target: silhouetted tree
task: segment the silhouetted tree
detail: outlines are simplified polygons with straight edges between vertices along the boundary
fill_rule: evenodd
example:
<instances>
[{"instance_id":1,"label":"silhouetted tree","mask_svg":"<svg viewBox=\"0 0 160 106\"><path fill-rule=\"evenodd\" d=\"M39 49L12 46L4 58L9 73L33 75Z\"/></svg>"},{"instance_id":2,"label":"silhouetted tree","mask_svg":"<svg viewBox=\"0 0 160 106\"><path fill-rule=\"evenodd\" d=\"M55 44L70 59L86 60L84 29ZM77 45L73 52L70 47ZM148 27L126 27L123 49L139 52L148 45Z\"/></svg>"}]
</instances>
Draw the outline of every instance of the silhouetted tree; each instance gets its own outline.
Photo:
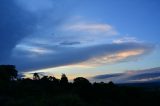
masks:
<instances>
[{"instance_id":1,"label":"silhouetted tree","mask_svg":"<svg viewBox=\"0 0 160 106\"><path fill-rule=\"evenodd\" d=\"M59 79L58 79L53 76L50 76L48 77L50 81L51 81L55 84L59 84Z\"/></svg>"},{"instance_id":2,"label":"silhouetted tree","mask_svg":"<svg viewBox=\"0 0 160 106\"><path fill-rule=\"evenodd\" d=\"M51 81L55 80L54 79L54 77L50 76L47 78Z\"/></svg>"},{"instance_id":3,"label":"silhouetted tree","mask_svg":"<svg viewBox=\"0 0 160 106\"><path fill-rule=\"evenodd\" d=\"M51 81L54 81L56 78L54 76L50 76L47 78Z\"/></svg>"},{"instance_id":4,"label":"silhouetted tree","mask_svg":"<svg viewBox=\"0 0 160 106\"><path fill-rule=\"evenodd\" d=\"M116 85L111 81L109 83L108 81L108 85L111 87L114 87Z\"/></svg>"},{"instance_id":5,"label":"silhouetted tree","mask_svg":"<svg viewBox=\"0 0 160 106\"><path fill-rule=\"evenodd\" d=\"M77 87L87 87L91 85L91 84L88 79L82 77L78 77L73 80L73 84Z\"/></svg>"},{"instance_id":6,"label":"silhouetted tree","mask_svg":"<svg viewBox=\"0 0 160 106\"><path fill-rule=\"evenodd\" d=\"M68 79L66 75L64 74L63 73L60 80L60 84L68 84Z\"/></svg>"},{"instance_id":7,"label":"silhouetted tree","mask_svg":"<svg viewBox=\"0 0 160 106\"><path fill-rule=\"evenodd\" d=\"M40 77L38 73L34 73L33 76L33 80L40 80Z\"/></svg>"},{"instance_id":8,"label":"silhouetted tree","mask_svg":"<svg viewBox=\"0 0 160 106\"><path fill-rule=\"evenodd\" d=\"M0 79L3 80L8 81L13 80L17 78L17 73L18 73L15 66L13 65L0 65Z\"/></svg>"},{"instance_id":9,"label":"silhouetted tree","mask_svg":"<svg viewBox=\"0 0 160 106\"><path fill-rule=\"evenodd\" d=\"M84 84L82 85L90 84L89 80L85 78L81 77L76 77L78 78L75 78L73 83L76 84Z\"/></svg>"},{"instance_id":10,"label":"silhouetted tree","mask_svg":"<svg viewBox=\"0 0 160 106\"><path fill-rule=\"evenodd\" d=\"M40 79L43 81L49 81L49 77L48 76L44 76Z\"/></svg>"}]
</instances>

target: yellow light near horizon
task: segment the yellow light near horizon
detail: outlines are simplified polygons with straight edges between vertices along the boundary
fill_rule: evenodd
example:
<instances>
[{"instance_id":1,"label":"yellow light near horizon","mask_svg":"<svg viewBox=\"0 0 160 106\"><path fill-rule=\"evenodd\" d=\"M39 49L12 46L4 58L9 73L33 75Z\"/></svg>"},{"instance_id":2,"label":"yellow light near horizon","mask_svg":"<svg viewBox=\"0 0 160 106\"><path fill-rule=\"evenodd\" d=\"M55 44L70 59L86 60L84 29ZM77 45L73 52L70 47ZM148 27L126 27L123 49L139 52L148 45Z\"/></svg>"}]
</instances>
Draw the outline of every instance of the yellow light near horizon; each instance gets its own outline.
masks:
<instances>
[{"instance_id":1,"label":"yellow light near horizon","mask_svg":"<svg viewBox=\"0 0 160 106\"><path fill-rule=\"evenodd\" d=\"M54 75L55 77L60 78L62 73L66 73L68 77L70 80L75 78L78 77L85 77L87 78L92 76L97 75L98 71L96 74L96 72L92 72L88 73L88 72L82 70L91 70L95 68L99 65L106 64L113 62L119 61L127 58L131 56L134 56L142 54L145 51L143 50L132 50L130 51L125 51L109 55L93 58L85 62L71 65L56 67L48 68L37 70L32 71L24 73L25 76L31 78L33 74L31 76L31 73L36 73L34 72L39 73L45 73L45 75L52 76Z\"/></svg>"},{"instance_id":2,"label":"yellow light near horizon","mask_svg":"<svg viewBox=\"0 0 160 106\"><path fill-rule=\"evenodd\" d=\"M84 65L80 65L78 64L76 65L71 65L56 67L48 68L37 70L26 72L24 74L26 79L27 78L31 78L33 77L33 73L45 73L45 75L50 76L55 76L56 78L60 78L62 73L66 73L66 74L69 79L70 80L71 80L77 77L87 77L92 76L88 73L89 74L85 73L86 74L82 73L78 72L78 74L75 70L74 72L76 73L70 72L71 70L82 69L86 70L90 68L94 68L89 66Z\"/></svg>"}]
</instances>

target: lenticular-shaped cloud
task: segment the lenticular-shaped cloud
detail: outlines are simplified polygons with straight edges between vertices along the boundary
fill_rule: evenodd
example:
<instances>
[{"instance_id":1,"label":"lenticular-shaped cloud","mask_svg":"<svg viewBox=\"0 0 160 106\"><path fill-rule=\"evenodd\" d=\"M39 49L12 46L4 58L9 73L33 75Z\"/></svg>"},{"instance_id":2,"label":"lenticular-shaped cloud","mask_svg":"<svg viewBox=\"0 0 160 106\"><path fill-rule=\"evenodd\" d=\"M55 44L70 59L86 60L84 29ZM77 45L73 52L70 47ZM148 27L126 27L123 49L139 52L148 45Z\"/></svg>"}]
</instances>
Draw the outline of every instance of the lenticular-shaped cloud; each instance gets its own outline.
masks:
<instances>
[{"instance_id":1,"label":"lenticular-shaped cloud","mask_svg":"<svg viewBox=\"0 0 160 106\"><path fill-rule=\"evenodd\" d=\"M86 62L86 66L87 64L92 65L87 61L91 60L99 65L106 64L110 63L110 61L115 62L121 61L132 60L131 57L135 57L138 56L143 55L150 52L152 50L152 46L144 45L146 44L130 43L126 43L122 44L106 44L96 45L84 47L67 47L55 46L51 46L41 45L40 47L32 45L29 47L22 45L20 45L15 48L13 52L13 58L15 61L19 61L18 64L18 66L20 66L24 68L25 70L29 70L45 68L61 66L73 64L83 64L83 62ZM29 64L30 65L26 67L25 64ZM97 63L97 61L96 58L99 59ZM112 57L113 53L115 56ZM109 59L106 58L107 57L108 55ZM107 59L103 60L103 58L105 58Z\"/></svg>"},{"instance_id":2,"label":"lenticular-shaped cloud","mask_svg":"<svg viewBox=\"0 0 160 106\"><path fill-rule=\"evenodd\" d=\"M65 26L65 30L76 32L84 32L82 31L87 32L91 34L96 34L103 33L109 36L117 34L117 33L112 26L107 24L103 24L89 23L78 23L74 24L68 25Z\"/></svg>"}]
</instances>

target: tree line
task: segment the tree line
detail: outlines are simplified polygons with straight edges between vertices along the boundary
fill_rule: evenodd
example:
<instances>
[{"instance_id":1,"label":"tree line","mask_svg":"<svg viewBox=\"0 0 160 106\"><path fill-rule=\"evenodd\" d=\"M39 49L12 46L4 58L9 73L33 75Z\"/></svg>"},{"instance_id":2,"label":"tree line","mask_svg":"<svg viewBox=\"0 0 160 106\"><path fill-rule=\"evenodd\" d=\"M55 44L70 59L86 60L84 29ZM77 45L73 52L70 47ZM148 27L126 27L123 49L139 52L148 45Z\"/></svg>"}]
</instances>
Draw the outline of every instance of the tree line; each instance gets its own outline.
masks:
<instances>
[{"instance_id":1,"label":"tree line","mask_svg":"<svg viewBox=\"0 0 160 106\"><path fill-rule=\"evenodd\" d=\"M33 73L33 77L32 79L28 78L18 78L18 71L17 71L15 66L13 65L0 65L0 106L128 106L132 105L149 106L159 106L160 90L159 88L154 89L148 89L140 87L122 86L115 84L111 82L106 83L102 82L97 83L97 82L92 83L87 79L83 77L78 77L73 80L73 82L69 82L67 76L63 73L60 79L58 79L53 76L47 76L39 77L41 76L37 73Z\"/></svg>"},{"instance_id":2,"label":"tree line","mask_svg":"<svg viewBox=\"0 0 160 106\"><path fill-rule=\"evenodd\" d=\"M4 82L9 81L13 81L28 80L32 80L39 81L37 80L42 81L51 81L55 83L59 83L63 85L68 84L69 82L67 76L64 74L61 75L61 79L57 79L56 77L52 76L43 76L41 79L40 76L38 73L33 73L33 79L27 78L18 78L18 71L17 71L15 66L13 65L0 65L0 81L6 81ZM74 84L90 84L89 80L86 80L88 79L81 77L77 77L79 78L76 78L72 81L74 81Z\"/></svg>"}]
</instances>

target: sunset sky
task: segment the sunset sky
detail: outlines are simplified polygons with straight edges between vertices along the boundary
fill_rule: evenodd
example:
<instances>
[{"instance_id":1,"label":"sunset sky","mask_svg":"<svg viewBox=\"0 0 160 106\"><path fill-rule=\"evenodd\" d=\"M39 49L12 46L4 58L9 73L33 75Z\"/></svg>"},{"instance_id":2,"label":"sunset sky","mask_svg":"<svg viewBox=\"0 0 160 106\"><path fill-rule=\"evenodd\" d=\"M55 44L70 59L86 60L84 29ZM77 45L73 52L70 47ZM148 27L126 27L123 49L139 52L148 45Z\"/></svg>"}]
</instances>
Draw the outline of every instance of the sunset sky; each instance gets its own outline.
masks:
<instances>
[{"instance_id":1,"label":"sunset sky","mask_svg":"<svg viewBox=\"0 0 160 106\"><path fill-rule=\"evenodd\" d=\"M0 64L12 64L16 65L18 71L29 77L33 74L28 73L38 72L45 75L53 75L57 77L64 73L71 79L80 76L86 77L94 81L105 81L112 80L116 82L143 81L157 80L160 79L160 0L0 0L0 55Z\"/></svg>"}]
</instances>

